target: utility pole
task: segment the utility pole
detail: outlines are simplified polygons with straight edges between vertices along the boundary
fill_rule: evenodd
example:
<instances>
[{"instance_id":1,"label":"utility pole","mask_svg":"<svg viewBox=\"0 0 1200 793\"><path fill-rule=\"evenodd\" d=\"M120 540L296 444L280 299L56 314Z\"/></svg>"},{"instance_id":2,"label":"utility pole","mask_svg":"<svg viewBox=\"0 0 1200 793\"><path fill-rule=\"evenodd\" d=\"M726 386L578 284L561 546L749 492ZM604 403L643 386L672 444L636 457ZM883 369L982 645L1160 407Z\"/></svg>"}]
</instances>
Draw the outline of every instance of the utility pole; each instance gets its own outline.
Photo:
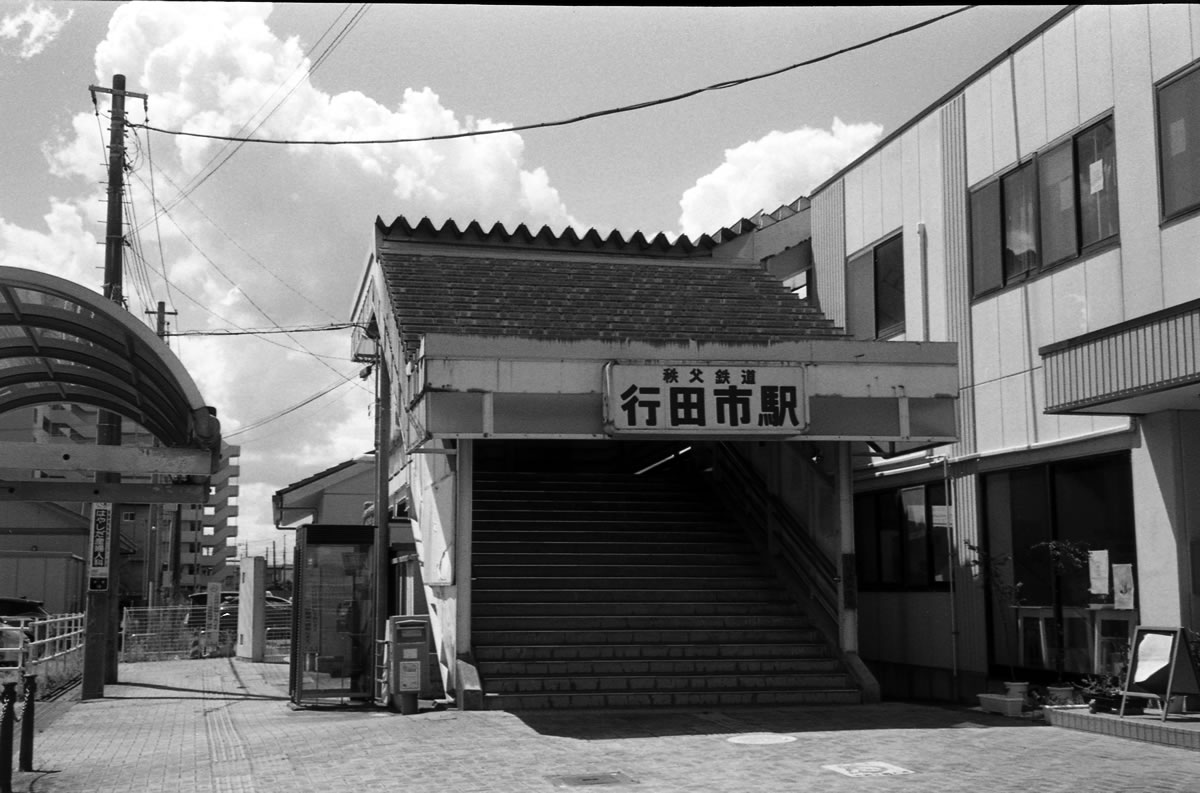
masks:
<instances>
[{"instance_id":1,"label":"utility pole","mask_svg":"<svg viewBox=\"0 0 1200 793\"><path fill-rule=\"evenodd\" d=\"M109 508L108 531L103 548L91 548L93 560L98 557L107 561L108 575L90 577L87 604L85 653L81 689L81 699L102 698L105 684L117 683L120 559L120 504L110 504ZM90 86L90 91L112 94L110 131L103 295L108 299L123 306L123 170L124 166L125 96L136 96L146 99L146 95L125 92L125 75L113 75L112 89ZM118 446L122 443L121 416L101 409L98 420L97 445ZM120 483L120 472L96 472L95 480L99 485ZM104 535L94 534L94 539Z\"/></svg>"},{"instance_id":2,"label":"utility pole","mask_svg":"<svg viewBox=\"0 0 1200 793\"><path fill-rule=\"evenodd\" d=\"M163 600L170 605L174 605L179 596L177 567L179 563L177 550L181 534L181 527L179 519L170 521L171 530L165 541L161 539L161 534L155 539L160 543L158 547L160 551L163 543L167 544L166 564L157 563L154 572L154 586L163 591ZM146 311L145 314L156 316L156 335L166 343L166 319L168 315L175 316L179 313L175 311L167 312L165 301L158 301L156 311ZM165 504L151 505L151 514L157 518L157 525L162 526L166 512ZM154 481L159 481L157 474Z\"/></svg>"}]
</instances>

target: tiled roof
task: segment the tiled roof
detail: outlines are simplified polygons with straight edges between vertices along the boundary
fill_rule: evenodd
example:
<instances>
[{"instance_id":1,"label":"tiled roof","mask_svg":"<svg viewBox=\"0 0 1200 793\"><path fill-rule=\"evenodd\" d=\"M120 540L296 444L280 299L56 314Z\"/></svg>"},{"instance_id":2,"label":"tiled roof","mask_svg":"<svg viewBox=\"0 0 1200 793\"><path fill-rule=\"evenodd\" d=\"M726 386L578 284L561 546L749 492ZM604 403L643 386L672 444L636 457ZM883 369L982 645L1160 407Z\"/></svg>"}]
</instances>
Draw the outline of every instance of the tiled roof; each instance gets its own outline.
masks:
<instances>
[{"instance_id":1,"label":"tiled roof","mask_svg":"<svg viewBox=\"0 0 1200 793\"><path fill-rule=\"evenodd\" d=\"M475 223L461 230L451 222L438 229L426 220L414 227L400 218L389 227L377 222L376 257L386 276L390 296L408 356L414 356L421 336L428 333L515 337L551 340L594 340L668 342L763 343L843 336L815 307L803 304L760 266L712 259L713 240L707 235L697 242L684 238L671 242L661 235L651 240L637 234L627 242L615 233L603 239L598 233L553 235L547 228L534 235L522 226L510 233L498 225L487 231Z\"/></svg>"}]
</instances>

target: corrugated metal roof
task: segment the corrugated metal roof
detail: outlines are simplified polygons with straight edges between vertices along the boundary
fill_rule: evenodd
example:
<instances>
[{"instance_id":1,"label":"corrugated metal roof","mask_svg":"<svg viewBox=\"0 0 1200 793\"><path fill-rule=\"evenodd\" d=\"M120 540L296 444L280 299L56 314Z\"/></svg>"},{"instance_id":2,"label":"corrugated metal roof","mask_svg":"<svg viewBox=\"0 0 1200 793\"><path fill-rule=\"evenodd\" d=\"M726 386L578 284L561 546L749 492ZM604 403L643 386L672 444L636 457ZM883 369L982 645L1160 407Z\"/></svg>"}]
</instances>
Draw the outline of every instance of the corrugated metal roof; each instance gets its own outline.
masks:
<instances>
[{"instance_id":1,"label":"corrugated metal roof","mask_svg":"<svg viewBox=\"0 0 1200 793\"><path fill-rule=\"evenodd\" d=\"M580 236L571 230L557 236L545 228L535 234L522 226L510 233L497 223L488 231L475 222L462 229L450 221L439 229L426 219L414 226L400 217L388 227L377 220L376 258L386 277L391 301L408 355L414 356L421 336L428 333L567 340L606 340L662 342L767 343L844 335L814 307L802 303L759 265L712 258L713 236L707 235L694 242L683 237L671 243L662 234L650 240L639 234L626 241L614 232L605 238L593 231Z\"/></svg>"}]
</instances>

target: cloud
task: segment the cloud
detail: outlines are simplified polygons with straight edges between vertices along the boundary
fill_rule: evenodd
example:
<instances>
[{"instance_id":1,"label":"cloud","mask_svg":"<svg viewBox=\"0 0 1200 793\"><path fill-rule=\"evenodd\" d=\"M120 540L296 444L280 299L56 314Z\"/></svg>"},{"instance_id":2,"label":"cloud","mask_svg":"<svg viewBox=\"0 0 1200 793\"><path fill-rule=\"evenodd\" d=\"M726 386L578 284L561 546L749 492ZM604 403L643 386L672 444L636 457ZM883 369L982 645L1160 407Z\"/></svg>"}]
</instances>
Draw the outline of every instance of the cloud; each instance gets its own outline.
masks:
<instances>
[{"instance_id":1,"label":"cloud","mask_svg":"<svg viewBox=\"0 0 1200 793\"><path fill-rule=\"evenodd\" d=\"M725 161L712 172L700 178L682 197L680 225L684 234L692 237L713 232L761 210L771 211L802 196L875 144L882 134L883 126L873 123L846 124L835 117L830 130L806 127L790 132L773 131L762 138L725 151Z\"/></svg>"},{"instance_id":2,"label":"cloud","mask_svg":"<svg viewBox=\"0 0 1200 793\"><path fill-rule=\"evenodd\" d=\"M179 314L168 319L171 331L315 325L346 321L373 238L375 216L446 219L561 229L575 222L543 169L527 164L523 138L515 131L449 141L395 145L312 146L242 145L148 132L134 127L127 136L129 224L125 288L130 311L140 317L160 299ZM409 88L391 108L358 91L328 93L311 80L301 43L271 31L269 6L226 3L133 3L116 8L95 54L96 80L106 86L114 73L126 74L127 89L148 94L149 121L159 128L242 135L260 123L254 136L281 139L369 139L428 136L507 126L502 120L470 118L445 107L433 87ZM230 438L242 448L239 541L273 537L269 492L373 448L372 383L356 380L361 365L351 361L348 331L284 335L175 337L170 341L228 434L279 412L345 377L351 382L276 421ZM99 289L104 210L102 151L94 114L86 112L45 146L50 170L81 193L54 202L43 229L22 229L0 218L0 261L62 275ZM146 121L141 100L126 104L131 124ZM215 173L210 166L230 157Z\"/></svg>"},{"instance_id":3,"label":"cloud","mask_svg":"<svg viewBox=\"0 0 1200 793\"><path fill-rule=\"evenodd\" d=\"M74 10L69 10L63 15L58 15L48 6L30 3L23 11L0 18L0 52L14 54L23 59L29 59L39 54L56 39L61 30L74 14Z\"/></svg>"}]
</instances>

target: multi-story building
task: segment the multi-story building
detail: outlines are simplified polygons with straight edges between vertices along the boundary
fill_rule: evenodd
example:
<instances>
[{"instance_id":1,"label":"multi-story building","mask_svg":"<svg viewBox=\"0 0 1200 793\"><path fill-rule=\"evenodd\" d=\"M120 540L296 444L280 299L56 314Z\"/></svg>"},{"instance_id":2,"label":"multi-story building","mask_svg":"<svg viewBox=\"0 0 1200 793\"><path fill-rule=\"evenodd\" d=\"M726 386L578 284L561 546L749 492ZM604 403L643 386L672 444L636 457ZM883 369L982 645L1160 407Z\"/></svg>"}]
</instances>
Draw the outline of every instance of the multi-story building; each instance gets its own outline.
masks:
<instances>
[{"instance_id":1,"label":"multi-story building","mask_svg":"<svg viewBox=\"0 0 1200 793\"><path fill-rule=\"evenodd\" d=\"M236 567L231 563L236 555L238 447L222 445L223 468L211 478L209 504L122 504L119 513L123 546L121 588L125 602L133 604L158 603L202 589L212 580L233 587L236 582ZM51 444L96 443L97 409L76 404L52 403L8 415L6 436L31 438L34 442ZM122 423L123 444L152 445L150 434L128 421ZM68 542L71 551L86 558L88 537L85 529L73 528ZM14 478L50 479L77 476L60 472L26 471L9 473ZM87 504L60 505L78 514L86 514ZM136 482L139 478L125 475L125 481Z\"/></svg>"},{"instance_id":2,"label":"multi-story building","mask_svg":"<svg viewBox=\"0 0 1200 793\"><path fill-rule=\"evenodd\" d=\"M811 193L812 271L821 310L856 338L959 343L958 443L892 457L861 458L855 501L861 654L889 693L950 698L981 690L986 678L1110 672L1120 668L1134 624L1200 627L1200 460L1200 274L1195 267L1200 215L1200 7L1180 5L1069 7Z\"/></svg>"}]
</instances>

